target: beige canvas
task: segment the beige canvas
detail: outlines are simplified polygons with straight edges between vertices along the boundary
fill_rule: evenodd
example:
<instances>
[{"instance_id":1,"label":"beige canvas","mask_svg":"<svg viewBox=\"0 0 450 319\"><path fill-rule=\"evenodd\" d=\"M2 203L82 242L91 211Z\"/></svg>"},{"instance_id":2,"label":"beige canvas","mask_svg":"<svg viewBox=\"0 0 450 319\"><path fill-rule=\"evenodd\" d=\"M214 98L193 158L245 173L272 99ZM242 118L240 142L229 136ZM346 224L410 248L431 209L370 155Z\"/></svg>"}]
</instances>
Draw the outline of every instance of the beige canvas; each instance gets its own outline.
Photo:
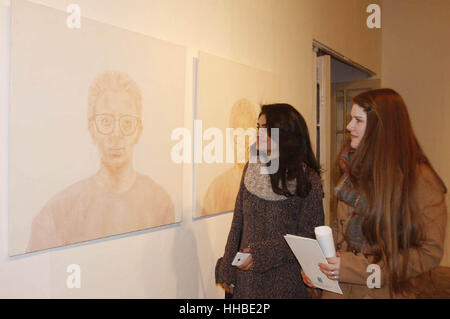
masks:
<instances>
[{"instance_id":1,"label":"beige canvas","mask_svg":"<svg viewBox=\"0 0 450 319\"><path fill-rule=\"evenodd\" d=\"M170 156L172 130L183 126L185 93L185 48L82 17L80 29L69 29L66 23L69 14L25 1L12 1L11 48L11 72L9 134L9 249L11 256L147 229L178 222L182 215L182 165L173 163Z\"/></svg>"},{"instance_id":2,"label":"beige canvas","mask_svg":"<svg viewBox=\"0 0 450 319\"><path fill-rule=\"evenodd\" d=\"M233 211L236 197L245 163L249 159L248 146L256 140L246 137L245 155L238 145L238 136L228 137L228 143L233 146L233 152L228 154L233 160L231 164L227 160L227 128L240 129L256 129L257 118L262 104L278 102L279 90L279 80L275 74L238 63L206 53L200 51L198 69L198 97L196 113L196 119L201 122L202 128L205 133L211 128L218 128L222 134L223 155L215 158L223 158L220 162L216 161L209 163L204 160L204 156L196 155L202 158L201 162L197 161L195 165L195 217L201 217L226 212ZM207 154L208 146L214 143L214 139L206 139L202 141L203 155ZM239 159L238 154L242 154Z\"/></svg>"}]
</instances>

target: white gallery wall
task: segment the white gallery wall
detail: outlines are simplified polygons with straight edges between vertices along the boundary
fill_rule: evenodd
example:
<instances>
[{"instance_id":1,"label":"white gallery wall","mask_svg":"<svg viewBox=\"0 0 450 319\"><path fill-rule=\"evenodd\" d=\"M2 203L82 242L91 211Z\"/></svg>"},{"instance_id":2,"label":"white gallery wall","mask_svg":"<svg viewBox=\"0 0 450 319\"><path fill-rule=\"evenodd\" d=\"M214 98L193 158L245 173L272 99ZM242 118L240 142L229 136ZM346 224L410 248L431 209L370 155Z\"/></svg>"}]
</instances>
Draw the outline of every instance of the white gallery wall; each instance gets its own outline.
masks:
<instances>
[{"instance_id":1,"label":"white gallery wall","mask_svg":"<svg viewBox=\"0 0 450 319\"><path fill-rule=\"evenodd\" d=\"M280 80L280 101L292 104L305 116L314 142L315 103L313 93L314 68L313 63L312 40L316 39L379 74L381 70L381 30L366 28L367 6L378 1L354 0L338 1L330 0L78 0L43 0L34 2L64 11L71 2L79 4L82 16L184 46L187 50L186 61L185 127L192 129L194 109L194 76L193 59L202 51L276 74ZM232 217L230 213L193 220L192 202L193 166L184 165L183 196L183 222L174 225L65 247L18 257L8 257L8 173L7 134L9 95L9 0L0 0L0 238L0 298L223 298L223 291L214 283L214 268L217 258L222 255ZM81 266L81 288L70 289L66 287L67 267L72 264Z\"/></svg>"}]
</instances>

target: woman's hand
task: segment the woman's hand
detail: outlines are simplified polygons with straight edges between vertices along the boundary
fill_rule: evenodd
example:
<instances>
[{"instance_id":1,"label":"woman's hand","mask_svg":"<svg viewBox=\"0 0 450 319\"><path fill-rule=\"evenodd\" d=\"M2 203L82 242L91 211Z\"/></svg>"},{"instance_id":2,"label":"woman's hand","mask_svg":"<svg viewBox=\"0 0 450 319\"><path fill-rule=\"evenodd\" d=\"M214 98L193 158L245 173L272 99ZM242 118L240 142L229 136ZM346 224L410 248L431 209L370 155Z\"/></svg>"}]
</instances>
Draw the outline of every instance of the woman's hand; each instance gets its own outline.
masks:
<instances>
[{"instance_id":1,"label":"woman's hand","mask_svg":"<svg viewBox=\"0 0 450 319\"><path fill-rule=\"evenodd\" d=\"M319 263L319 267L322 272L331 280L339 280L340 262L341 260L339 255L336 257L326 258L329 264L325 264Z\"/></svg>"},{"instance_id":2,"label":"woman's hand","mask_svg":"<svg viewBox=\"0 0 450 319\"><path fill-rule=\"evenodd\" d=\"M306 276L306 275L303 271L303 269L301 272L302 278L304 282L307 286L311 288L315 288L311 282L308 276Z\"/></svg>"},{"instance_id":3,"label":"woman's hand","mask_svg":"<svg viewBox=\"0 0 450 319\"><path fill-rule=\"evenodd\" d=\"M252 255L250 255L242 265L236 267L238 268L238 269L246 271L251 269L253 265ZM232 284L221 283L222 288L228 293L232 294L233 292L234 285ZM251 249L247 248L242 251L245 253L249 253Z\"/></svg>"},{"instance_id":4,"label":"woman's hand","mask_svg":"<svg viewBox=\"0 0 450 319\"><path fill-rule=\"evenodd\" d=\"M228 293L232 294L233 292L233 285L229 284L231 285L223 283L221 284L220 284L224 290Z\"/></svg>"},{"instance_id":5,"label":"woman's hand","mask_svg":"<svg viewBox=\"0 0 450 319\"><path fill-rule=\"evenodd\" d=\"M253 265L253 262L252 255L249 255L249 256L243 264L239 266L237 266L238 269L246 271L252 269ZM248 248L246 248L242 251L245 253L250 253L250 249Z\"/></svg>"}]
</instances>

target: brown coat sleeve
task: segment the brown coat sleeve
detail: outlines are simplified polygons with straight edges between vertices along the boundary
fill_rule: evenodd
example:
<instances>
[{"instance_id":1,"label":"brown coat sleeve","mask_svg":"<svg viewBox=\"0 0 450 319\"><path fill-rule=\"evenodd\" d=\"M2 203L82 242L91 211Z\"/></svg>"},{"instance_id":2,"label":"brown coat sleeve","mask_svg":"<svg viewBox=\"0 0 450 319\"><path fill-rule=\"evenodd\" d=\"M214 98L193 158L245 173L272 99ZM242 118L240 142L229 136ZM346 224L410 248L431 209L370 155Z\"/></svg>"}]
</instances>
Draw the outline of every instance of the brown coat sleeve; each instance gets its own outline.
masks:
<instances>
[{"instance_id":1,"label":"brown coat sleeve","mask_svg":"<svg viewBox=\"0 0 450 319\"><path fill-rule=\"evenodd\" d=\"M439 184L429 168L423 166L413 193L412 208L418 212L423 226L424 236L423 244L418 248L413 248L408 251L409 255L407 270L407 277L412 278L431 270L438 266L442 258L444 244L447 213L445 198L442 188ZM340 278L340 282L354 284L365 285L368 277L367 267L371 264L367 258L361 254L356 255L351 252L341 252ZM386 277L384 264L381 260L379 264L381 271L381 287L386 284ZM403 255L398 262L401 266Z\"/></svg>"}]
</instances>

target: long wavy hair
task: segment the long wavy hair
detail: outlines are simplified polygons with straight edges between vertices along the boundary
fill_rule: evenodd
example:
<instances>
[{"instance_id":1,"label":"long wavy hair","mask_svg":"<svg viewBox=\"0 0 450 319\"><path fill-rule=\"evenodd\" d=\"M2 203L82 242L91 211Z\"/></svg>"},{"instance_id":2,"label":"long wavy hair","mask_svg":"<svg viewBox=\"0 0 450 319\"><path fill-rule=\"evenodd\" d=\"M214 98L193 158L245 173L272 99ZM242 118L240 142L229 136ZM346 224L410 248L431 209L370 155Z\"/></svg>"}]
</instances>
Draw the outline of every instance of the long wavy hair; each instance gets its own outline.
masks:
<instances>
[{"instance_id":1,"label":"long wavy hair","mask_svg":"<svg viewBox=\"0 0 450 319\"><path fill-rule=\"evenodd\" d=\"M272 128L279 128L279 143L278 147L279 157L279 167L278 171L270 175L272 189L275 193L289 197L294 195L288 189L286 181L296 179L296 194L304 199L309 193L312 186L310 181L307 175L307 171L303 169L304 164L320 175L320 167L312 150L309 133L305 120L302 116L295 108L288 104L271 104L269 105L263 105L258 118L265 114L267 127L267 132L270 138Z\"/></svg>"},{"instance_id":2,"label":"long wavy hair","mask_svg":"<svg viewBox=\"0 0 450 319\"><path fill-rule=\"evenodd\" d=\"M447 189L444 183L434 169L418 142L413 130L407 109L404 101L398 93L391 89L378 89L362 93L353 98L353 102L364 109L367 114L367 121L365 133L351 160L349 171L350 178L365 194L368 201L368 206L365 214L362 230L369 246L375 250L378 256L377 261L384 260L388 270L390 293L404 293L413 288L406 278L408 259L408 252L410 248L419 247L423 239L422 226L419 222L418 213L411 208L412 193L419 171L420 164L425 164L431 169L437 180L442 186L442 191L446 193Z\"/></svg>"}]
</instances>

